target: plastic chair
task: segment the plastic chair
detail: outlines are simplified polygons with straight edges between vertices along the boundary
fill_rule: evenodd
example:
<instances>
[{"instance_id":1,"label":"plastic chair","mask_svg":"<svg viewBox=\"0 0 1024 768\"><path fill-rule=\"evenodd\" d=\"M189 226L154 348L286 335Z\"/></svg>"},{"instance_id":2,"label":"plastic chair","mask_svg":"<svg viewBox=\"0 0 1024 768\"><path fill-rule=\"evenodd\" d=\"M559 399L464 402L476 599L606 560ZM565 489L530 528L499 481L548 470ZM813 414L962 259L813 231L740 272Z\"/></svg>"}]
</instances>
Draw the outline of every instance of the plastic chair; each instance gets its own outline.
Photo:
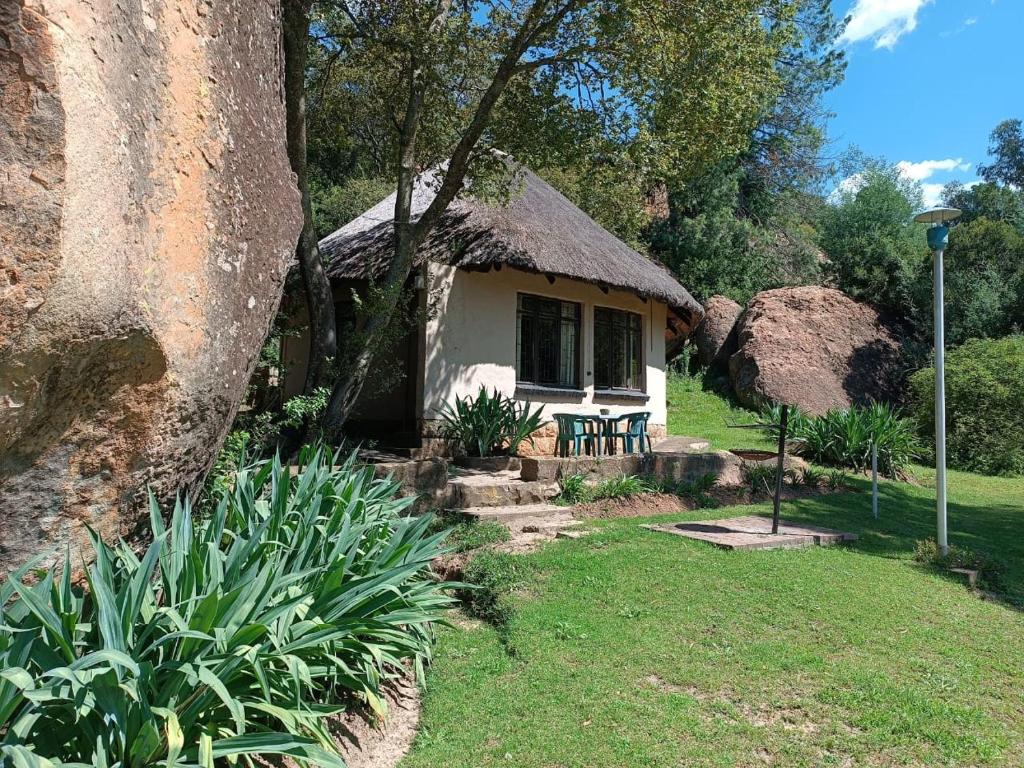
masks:
<instances>
[{"instance_id":1,"label":"plastic chair","mask_svg":"<svg viewBox=\"0 0 1024 768\"><path fill-rule=\"evenodd\" d=\"M595 435L589 428L591 421L585 417L574 414L557 413L552 415L558 426L556 455L566 458L569 454L569 444L573 443L573 455L580 455L584 446L588 453L593 449L599 456L600 446Z\"/></svg>"},{"instance_id":2,"label":"plastic chair","mask_svg":"<svg viewBox=\"0 0 1024 768\"><path fill-rule=\"evenodd\" d=\"M625 431L614 430L608 435L614 449L615 440L621 439L623 443L623 448L626 453L633 453L636 446L640 453L650 452L653 450L651 440L647 431L647 426L651 413L645 411L624 414L619 418L627 422Z\"/></svg>"}]
</instances>

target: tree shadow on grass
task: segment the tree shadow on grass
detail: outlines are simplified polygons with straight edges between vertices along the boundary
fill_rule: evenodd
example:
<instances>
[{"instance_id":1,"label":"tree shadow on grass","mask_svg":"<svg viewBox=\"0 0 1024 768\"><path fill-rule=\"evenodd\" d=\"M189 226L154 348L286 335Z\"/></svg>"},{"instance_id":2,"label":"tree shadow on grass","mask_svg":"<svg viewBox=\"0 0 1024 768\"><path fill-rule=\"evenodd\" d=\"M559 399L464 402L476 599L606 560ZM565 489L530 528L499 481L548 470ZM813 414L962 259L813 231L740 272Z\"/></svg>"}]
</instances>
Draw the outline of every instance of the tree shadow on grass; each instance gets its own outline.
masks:
<instances>
[{"instance_id":1,"label":"tree shadow on grass","mask_svg":"<svg viewBox=\"0 0 1024 768\"><path fill-rule=\"evenodd\" d=\"M865 554L895 559L910 559L917 541L936 536L935 501L929 490L898 483L883 483L879 490L879 519L872 517L869 485L866 491L826 495L787 502L784 507L783 518L855 533L860 538L849 547ZM968 504L950 501L948 505L949 540L952 544L992 556L1005 563L1006 571L1002 579L1004 590L1001 599L1019 610L1024 608L1024 537L1020 534L1024 521L1024 507L1005 504Z\"/></svg>"}]
</instances>

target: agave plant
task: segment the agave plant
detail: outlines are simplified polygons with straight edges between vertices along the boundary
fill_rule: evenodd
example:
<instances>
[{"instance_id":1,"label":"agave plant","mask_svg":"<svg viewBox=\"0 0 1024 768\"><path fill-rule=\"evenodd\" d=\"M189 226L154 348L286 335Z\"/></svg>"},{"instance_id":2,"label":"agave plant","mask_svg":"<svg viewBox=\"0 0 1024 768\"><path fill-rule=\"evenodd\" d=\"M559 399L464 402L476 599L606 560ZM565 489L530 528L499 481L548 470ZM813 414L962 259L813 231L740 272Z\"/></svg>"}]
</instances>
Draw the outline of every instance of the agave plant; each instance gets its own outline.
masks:
<instances>
[{"instance_id":1,"label":"agave plant","mask_svg":"<svg viewBox=\"0 0 1024 768\"><path fill-rule=\"evenodd\" d=\"M124 541L112 547L93 534L95 561L88 571L85 588L74 586L67 556L59 578L48 572L34 584L26 584L27 567L12 576L0 591L0 764L22 766L212 766L217 759L244 760L255 754L283 754L303 764L343 767L323 720L359 700L380 711L380 683L403 673L407 661L420 673L431 652L432 628L451 601L447 587L429 577L428 565L443 549L443 533L429 534L430 517L402 517L409 500L394 500L395 484L374 479L371 469L356 469L354 454L343 461L323 450L303 451L297 476L277 459L242 468L208 520L194 524L188 502L177 503L166 527L157 504L151 500L152 542L140 558Z\"/></svg>"},{"instance_id":2,"label":"agave plant","mask_svg":"<svg viewBox=\"0 0 1024 768\"><path fill-rule=\"evenodd\" d=\"M458 445L468 456L487 457L506 454L515 455L523 441L532 441L531 434L542 425L542 405L533 410L531 402L521 404L497 391L489 392L485 387L481 387L476 397L456 397L453 403L445 403L440 414L442 436Z\"/></svg>"}]
</instances>

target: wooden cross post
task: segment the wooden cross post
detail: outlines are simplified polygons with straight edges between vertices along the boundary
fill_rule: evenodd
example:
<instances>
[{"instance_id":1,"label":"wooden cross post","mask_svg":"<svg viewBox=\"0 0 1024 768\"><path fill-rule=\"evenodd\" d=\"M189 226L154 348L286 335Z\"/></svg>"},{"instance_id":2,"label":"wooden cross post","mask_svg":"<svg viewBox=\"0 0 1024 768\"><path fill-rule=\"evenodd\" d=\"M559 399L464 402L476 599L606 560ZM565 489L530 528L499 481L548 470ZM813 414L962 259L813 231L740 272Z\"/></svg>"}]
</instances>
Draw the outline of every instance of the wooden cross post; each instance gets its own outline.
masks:
<instances>
[{"instance_id":1,"label":"wooden cross post","mask_svg":"<svg viewBox=\"0 0 1024 768\"><path fill-rule=\"evenodd\" d=\"M785 455L789 405L783 404L781 408L776 485L775 489L772 528L772 534L778 534L780 512L781 496L785 466Z\"/></svg>"}]
</instances>

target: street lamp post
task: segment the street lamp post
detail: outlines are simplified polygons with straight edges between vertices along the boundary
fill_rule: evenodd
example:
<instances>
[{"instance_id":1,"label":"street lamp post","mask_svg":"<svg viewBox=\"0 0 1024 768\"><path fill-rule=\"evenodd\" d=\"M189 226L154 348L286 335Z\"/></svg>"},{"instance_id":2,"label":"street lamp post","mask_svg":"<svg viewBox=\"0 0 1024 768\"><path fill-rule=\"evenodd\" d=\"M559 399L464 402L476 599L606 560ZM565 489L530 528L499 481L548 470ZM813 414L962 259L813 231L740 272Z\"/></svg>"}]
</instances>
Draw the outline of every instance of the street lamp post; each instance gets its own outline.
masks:
<instances>
[{"instance_id":1,"label":"street lamp post","mask_svg":"<svg viewBox=\"0 0 1024 768\"><path fill-rule=\"evenodd\" d=\"M919 213L913 218L916 222L930 225L927 234L928 244L934 255L933 285L934 339L936 380L935 385L935 437L937 525L937 539L940 552L944 557L948 552L946 483L946 472L944 342L944 308L943 265L944 251L948 243L949 228L945 223L960 217L961 211L955 208L937 207Z\"/></svg>"}]
</instances>

